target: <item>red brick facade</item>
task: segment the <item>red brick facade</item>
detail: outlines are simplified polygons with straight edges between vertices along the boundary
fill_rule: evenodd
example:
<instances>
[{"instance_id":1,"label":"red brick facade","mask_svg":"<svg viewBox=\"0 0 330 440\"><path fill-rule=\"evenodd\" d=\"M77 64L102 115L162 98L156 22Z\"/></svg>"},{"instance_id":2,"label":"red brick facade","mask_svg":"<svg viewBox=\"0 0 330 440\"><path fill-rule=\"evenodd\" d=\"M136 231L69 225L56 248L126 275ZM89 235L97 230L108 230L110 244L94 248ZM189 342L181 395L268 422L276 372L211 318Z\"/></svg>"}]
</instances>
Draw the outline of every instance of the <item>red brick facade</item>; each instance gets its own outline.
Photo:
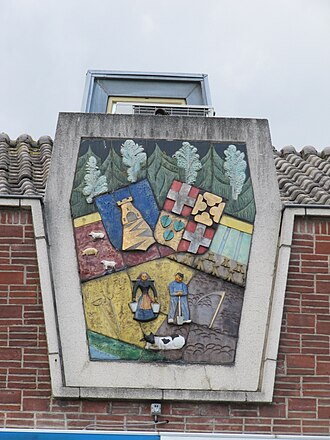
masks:
<instances>
[{"instance_id":1,"label":"red brick facade","mask_svg":"<svg viewBox=\"0 0 330 440\"><path fill-rule=\"evenodd\" d=\"M161 420L168 419L170 423L161 427L161 431L189 431L193 432L289 434L330 434L330 316L329 303L330 281L330 221L314 218L297 219L295 225L277 368L274 400L272 404L198 403L163 403ZM53 399L51 392L44 322L32 221L29 211L2 209L0 215L0 427L81 429L90 424L110 424L112 429L130 429L139 430L154 429L136 425L129 428L132 423L151 422L150 402L133 402Z\"/></svg>"}]
</instances>

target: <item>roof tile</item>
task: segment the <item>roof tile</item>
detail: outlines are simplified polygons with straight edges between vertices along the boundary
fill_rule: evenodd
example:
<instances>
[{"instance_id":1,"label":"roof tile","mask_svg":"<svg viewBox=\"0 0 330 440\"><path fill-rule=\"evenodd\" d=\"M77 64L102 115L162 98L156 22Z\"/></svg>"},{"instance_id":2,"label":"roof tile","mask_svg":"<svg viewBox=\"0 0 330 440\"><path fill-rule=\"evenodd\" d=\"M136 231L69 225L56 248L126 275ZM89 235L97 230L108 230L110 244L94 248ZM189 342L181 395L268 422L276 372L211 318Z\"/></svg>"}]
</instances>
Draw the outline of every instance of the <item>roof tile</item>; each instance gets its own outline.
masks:
<instances>
[{"instance_id":1,"label":"roof tile","mask_svg":"<svg viewBox=\"0 0 330 440\"><path fill-rule=\"evenodd\" d=\"M18 137L16 141L10 140L7 134L1 132L0 137L0 195L27 195L31 196L44 195L51 157L52 147L53 143L51 138L47 136L41 137L38 141L34 141L30 136L25 134Z\"/></svg>"},{"instance_id":2,"label":"roof tile","mask_svg":"<svg viewBox=\"0 0 330 440\"><path fill-rule=\"evenodd\" d=\"M274 157L278 180L281 198L283 203L288 204L307 204L330 205L330 195L329 191L330 185L330 147L325 148L322 152L318 152L313 146L305 146L299 154L291 145L282 149L280 152L274 151Z\"/></svg>"}]
</instances>

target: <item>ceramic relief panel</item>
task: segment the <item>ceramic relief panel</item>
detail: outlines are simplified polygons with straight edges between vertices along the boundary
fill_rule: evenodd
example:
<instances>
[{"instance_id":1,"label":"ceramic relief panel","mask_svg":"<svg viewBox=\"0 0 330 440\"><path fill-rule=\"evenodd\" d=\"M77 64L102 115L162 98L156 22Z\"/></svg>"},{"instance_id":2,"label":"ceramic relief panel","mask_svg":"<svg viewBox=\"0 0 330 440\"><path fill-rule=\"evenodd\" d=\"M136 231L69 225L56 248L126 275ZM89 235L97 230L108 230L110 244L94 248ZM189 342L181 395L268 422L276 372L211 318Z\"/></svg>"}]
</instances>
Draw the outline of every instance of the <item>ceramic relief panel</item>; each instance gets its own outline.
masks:
<instances>
[{"instance_id":1,"label":"ceramic relief panel","mask_svg":"<svg viewBox=\"0 0 330 440\"><path fill-rule=\"evenodd\" d=\"M255 205L245 144L241 143L147 139L90 139L81 140L71 198L71 210L91 360L125 360L137 362L166 362L228 364L234 363L253 229Z\"/></svg>"}]
</instances>

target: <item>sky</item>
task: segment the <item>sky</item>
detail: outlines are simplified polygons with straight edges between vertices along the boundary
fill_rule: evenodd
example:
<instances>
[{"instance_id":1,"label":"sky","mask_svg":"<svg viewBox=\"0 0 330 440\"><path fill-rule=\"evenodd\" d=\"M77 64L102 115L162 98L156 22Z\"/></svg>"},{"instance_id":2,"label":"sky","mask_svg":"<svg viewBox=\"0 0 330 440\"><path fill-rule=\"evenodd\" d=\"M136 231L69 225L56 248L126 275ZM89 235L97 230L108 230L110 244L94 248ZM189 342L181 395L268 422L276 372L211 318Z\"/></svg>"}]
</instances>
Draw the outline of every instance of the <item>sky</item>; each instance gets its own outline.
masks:
<instances>
[{"instance_id":1,"label":"sky","mask_svg":"<svg viewBox=\"0 0 330 440\"><path fill-rule=\"evenodd\" d=\"M312 145L320 151L330 144L330 0L109 0L0 0L0 132L6 132L12 140L24 133L30 134L35 140L44 135L54 136L59 112L80 112L87 70L111 70L153 72L208 73L212 100L217 116L265 118L269 121L273 145L279 150L285 146L292 145L299 151L306 145Z\"/></svg>"}]
</instances>

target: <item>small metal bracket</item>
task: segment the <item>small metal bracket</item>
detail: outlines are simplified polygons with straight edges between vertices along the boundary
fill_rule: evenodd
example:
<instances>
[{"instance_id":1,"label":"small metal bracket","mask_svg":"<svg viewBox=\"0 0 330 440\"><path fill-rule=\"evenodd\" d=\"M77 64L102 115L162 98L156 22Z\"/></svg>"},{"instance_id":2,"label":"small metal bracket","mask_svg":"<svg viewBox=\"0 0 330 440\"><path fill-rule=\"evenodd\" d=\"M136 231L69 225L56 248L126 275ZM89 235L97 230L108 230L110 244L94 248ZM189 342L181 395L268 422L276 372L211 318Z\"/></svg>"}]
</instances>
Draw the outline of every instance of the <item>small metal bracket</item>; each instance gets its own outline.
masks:
<instances>
[{"instance_id":1,"label":"small metal bracket","mask_svg":"<svg viewBox=\"0 0 330 440\"><path fill-rule=\"evenodd\" d=\"M151 414L154 418L154 422L157 423L158 421L158 416L161 415L161 404L159 403L152 403L151 406Z\"/></svg>"}]
</instances>

